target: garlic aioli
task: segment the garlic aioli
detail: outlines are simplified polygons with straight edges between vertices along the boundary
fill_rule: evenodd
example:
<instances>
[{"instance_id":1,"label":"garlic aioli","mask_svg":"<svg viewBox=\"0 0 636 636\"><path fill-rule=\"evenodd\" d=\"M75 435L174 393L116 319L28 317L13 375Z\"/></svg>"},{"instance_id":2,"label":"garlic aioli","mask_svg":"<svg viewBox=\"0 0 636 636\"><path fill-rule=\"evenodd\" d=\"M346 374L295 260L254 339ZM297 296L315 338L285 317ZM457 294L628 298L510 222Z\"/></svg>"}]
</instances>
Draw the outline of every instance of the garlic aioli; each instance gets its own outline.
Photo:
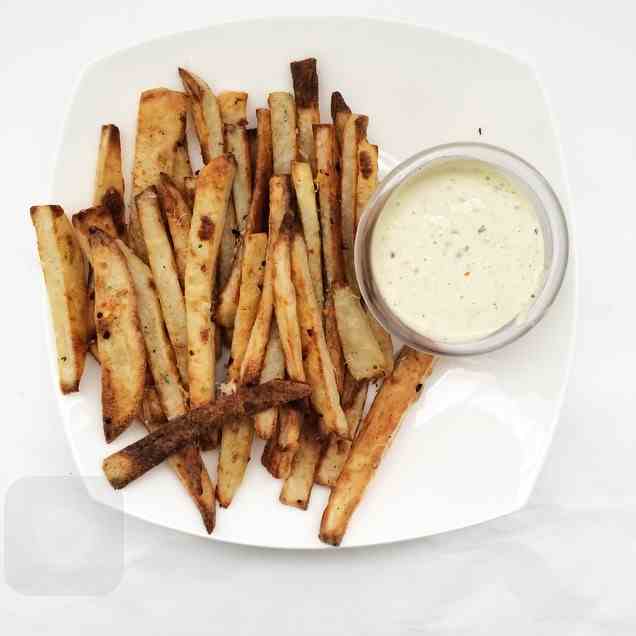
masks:
<instances>
[{"instance_id":1,"label":"garlic aioli","mask_svg":"<svg viewBox=\"0 0 636 636\"><path fill-rule=\"evenodd\" d=\"M429 167L403 183L391 194L378 219L371 238L371 263L378 290L391 310L413 330L434 340L449 342L465 342L487 336L516 318L533 302L544 278L544 241L538 217L528 196L504 173L483 161L468 159L452 159Z\"/></svg>"}]
</instances>

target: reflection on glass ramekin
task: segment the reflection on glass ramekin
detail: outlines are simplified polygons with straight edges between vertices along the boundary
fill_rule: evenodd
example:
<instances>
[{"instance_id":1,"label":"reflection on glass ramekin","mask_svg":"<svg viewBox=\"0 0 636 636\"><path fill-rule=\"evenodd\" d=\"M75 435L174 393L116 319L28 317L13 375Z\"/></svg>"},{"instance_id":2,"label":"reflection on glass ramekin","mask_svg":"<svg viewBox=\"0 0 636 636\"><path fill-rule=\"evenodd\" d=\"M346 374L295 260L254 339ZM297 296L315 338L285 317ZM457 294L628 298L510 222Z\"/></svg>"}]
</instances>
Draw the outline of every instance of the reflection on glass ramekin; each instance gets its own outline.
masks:
<instances>
[{"instance_id":1,"label":"reflection on glass ramekin","mask_svg":"<svg viewBox=\"0 0 636 636\"><path fill-rule=\"evenodd\" d=\"M391 333L413 348L443 355L462 356L481 354L496 350L518 339L539 322L555 299L562 284L568 260L569 240L567 225L563 210L554 190L538 170L515 154L497 147L480 143L469 142L447 144L424 150L401 163L382 180L360 220L355 241L355 268L359 286L367 306L377 320ZM375 280L371 255L371 245L374 229L388 199L399 185L435 163L454 159L473 159L487 163L505 174L524 188L532 201L543 232L545 256L545 273L542 287L537 291L535 300L523 313L496 331L479 339L460 342L445 342L432 339L408 326L392 311L382 296Z\"/></svg>"}]
</instances>

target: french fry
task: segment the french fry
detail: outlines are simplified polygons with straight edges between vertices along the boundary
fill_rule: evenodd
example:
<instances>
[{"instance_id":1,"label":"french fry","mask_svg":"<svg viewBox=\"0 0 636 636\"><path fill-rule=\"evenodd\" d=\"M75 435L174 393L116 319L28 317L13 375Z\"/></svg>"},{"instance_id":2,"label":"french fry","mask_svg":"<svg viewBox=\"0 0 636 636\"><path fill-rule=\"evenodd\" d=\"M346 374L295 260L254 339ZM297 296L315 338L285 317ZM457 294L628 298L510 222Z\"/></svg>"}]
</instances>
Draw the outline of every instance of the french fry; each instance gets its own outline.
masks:
<instances>
[{"instance_id":1,"label":"french fry","mask_svg":"<svg viewBox=\"0 0 636 636\"><path fill-rule=\"evenodd\" d=\"M355 379L360 380L379 377L387 373L387 360L375 336L368 316L361 305L359 297L346 284L339 284L334 287L334 304L338 331L347 367Z\"/></svg>"},{"instance_id":2,"label":"french fry","mask_svg":"<svg viewBox=\"0 0 636 636\"><path fill-rule=\"evenodd\" d=\"M331 492L328 503L323 513L319 538L324 542L333 545L340 545L351 517L362 497L367 486L380 464L383 456L395 435L405 412L421 393L422 384L426 376L430 374L434 361L432 356L404 347L398 356L393 373L386 379L377 395L357 437L354 442L348 458L335 486Z\"/></svg>"},{"instance_id":3,"label":"french fry","mask_svg":"<svg viewBox=\"0 0 636 636\"><path fill-rule=\"evenodd\" d=\"M101 127L93 203L94 206L106 206L111 213L119 237L125 236L126 226L124 195L124 182L122 170L122 161L120 135L118 127L112 124L108 124Z\"/></svg>"},{"instance_id":4,"label":"french fry","mask_svg":"<svg viewBox=\"0 0 636 636\"><path fill-rule=\"evenodd\" d=\"M300 443L293 460L290 472L283 485L279 499L281 503L299 508L303 510L307 509L314 481L314 477L322 446L318 431L310 416L305 416L302 429Z\"/></svg>"},{"instance_id":5,"label":"french fry","mask_svg":"<svg viewBox=\"0 0 636 636\"><path fill-rule=\"evenodd\" d=\"M317 172L316 181L318 192L322 241L322 250L325 274L325 281L327 290L344 278L344 264L342 250L342 241L340 211L338 189L338 177L335 160L336 144L334 126L322 124L314 127L316 147Z\"/></svg>"},{"instance_id":6,"label":"french fry","mask_svg":"<svg viewBox=\"0 0 636 636\"><path fill-rule=\"evenodd\" d=\"M314 182L310 165L306 163L293 161L291 167L291 172L304 236L308 251L309 263L316 299L321 308L324 303L322 272L322 260L320 227ZM313 131L312 133L312 145L313 143Z\"/></svg>"},{"instance_id":7,"label":"french fry","mask_svg":"<svg viewBox=\"0 0 636 636\"><path fill-rule=\"evenodd\" d=\"M132 278L125 258L115 239L96 228L92 228L89 240L95 275L95 312L99 357L102 370L101 376L102 394L102 415L106 441L110 442L126 429L139 410L144 394L146 363L145 345L140 325L137 298Z\"/></svg>"},{"instance_id":8,"label":"french fry","mask_svg":"<svg viewBox=\"0 0 636 636\"><path fill-rule=\"evenodd\" d=\"M174 166L172 177L175 185L183 195L185 191L185 179L193 176L193 173L188 149L187 134L183 138L176 146Z\"/></svg>"},{"instance_id":9,"label":"french fry","mask_svg":"<svg viewBox=\"0 0 636 636\"><path fill-rule=\"evenodd\" d=\"M188 368L186 310L183 293L180 286L175 260L162 218L156 188L151 186L137 196L135 204L141 229L141 236L147 249L146 253L158 294L168 334L175 351L177 366L183 385L188 386Z\"/></svg>"},{"instance_id":10,"label":"french fry","mask_svg":"<svg viewBox=\"0 0 636 636\"><path fill-rule=\"evenodd\" d=\"M247 104L248 94L240 91L227 91L218 95L218 100L222 121L225 124L247 127Z\"/></svg>"},{"instance_id":11,"label":"french fry","mask_svg":"<svg viewBox=\"0 0 636 636\"><path fill-rule=\"evenodd\" d=\"M264 263L267 247L267 234L258 233L246 236L238 309L233 334L231 353L231 361L228 371L228 380L234 387L239 380L241 363L258 308L265 268ZM222 507L229 507L243 479L246 468L249 461L254 431L253 418L245 417L224 424L222 434L218 468L218 480L217 497Z\"/></svg>"},{"instance_id":12,"label":"french fry","mask_svg":"<svg viewBox=\"0 0 636 636\"><path fill-rule=\"evenodd\" d=\"M242 363L240 375L241 384L252 384L258 381L261 371L269 338L273 311L273 251L277 241L283 219L290 209L290 185L288 176L274 176L270 181L270 206L268 244L265 273L261 298L258 311Z\"/></svg>"},{"instance_id":13,"label":"french fry","mask_svg":"<svg viewBox=\"0 0 636 636\"><path fill-rule=\"evenodd\" d=\"M246 129L249 148L250 156L250 160L252 175L255 175L256 171L257 149L257 128L248 128Z\"/></svg>"},{"instance_id":14,"label":"french fry","mask_svg":"<svg viewBox=\"0 0 636 636\"><path fill-rule=\"evenodd\" d=\"M345 101L341 93L337 91L332 93L331 100L331 111L332 121L335 127L336 137L339 148L342 148L344 135L345 126L351 112L350 108Z\"/></svg>"},{"instance_id":15,"label":"french fry","mask_svg":"<svg viewBox=\"0 0 636 636\"><path fill-rule=\"evenodd\" d=\"M273 283L275 315L284 354L287 374L290 379L300 381L305 381L301 340L296 303L296 294L291 276L291 239L290 235L291 229L285 220L279 237L273 249Z\"/></svg>"},{"instance_id":16,"label":"french fry","mask_svg":"<svg viewBox=\"0 0 636 636\"><path fill-rule=\"evenodd\" d=\"M390 335L375 319L371 313L367 310L367 316L370 326L384 356L384 367L386 376L393 371L394 363L394 356L392 339Z\"/></svg>"},{"instance_id":17,"label":"french fry","mask_svg":"<svg viewBox=\"0 0 636 636\"><path fill-rule=\"evenodd\" d=\"M120 241L119 246L125 256L133 281L138 301L139 316L154 384L152 389L146 388L142 406L143 422L150 433L164 423L165 419L183 416L187 410L187 401L186 394L180 383L173 349L166 334L160 305L151 272L148 266ZM201 459L199 450L192 445L170 457L168 461L199 509L208 533L213 531L215 517L215 487ZM159 409L154 403L154 397L157 398ZM159 411L163 419L158 418Z\"/></svg>"},{"instance_id":18,"label":"french fry","mask_svg":"<svg viewBox=\"0 0 636 636\"><path fill-rule=\"evenodd\" d=\"M285 360L281 342L276 323L274 322L271 327L271 331L260 376L260 383L264 383L274 379L283 379L285 374ZM256 435L262 439L269 439L275 433L278 421L278 409L272 408L256 414L254 419Z\"/></svg>"},{"instance_id":19,"label":"french fry","mask_svg":"<svg viewBox=\"0 0 636 636\"><path fill-rule=\"evenodd\" d=\"M365 380L361 381L357 381L351 376L347 377L351 378L349 387L346 386L343 395L343 406L349 427L349 431L353 440L357 434L361 423L368 392L369 381Z\"/></svg>"},{"instance_id":20,"label":"french fry","mask_svg":"<svg viewBox=\"0 0 636 636\"><path fill-rule=\"evenodd\" d=\"M195 195L196 191L196 176L190 177L184 177L184 197L188 207L192 210L194 206Z\"/></svg>"},{"instance_id":21,"label":"french fry","mask_svg":"<svg viewBox=\"0 0 636 636\"><path fill-rule=\"evenodd\" d=\"M135 203L136 197L149 187L157 183L162 172L172 175L174 168L177 145L184 139L188 98L184 93L161 88L144 91L140 96L137 125L132 187L133 201L131 206L128 230L128 240L131 247L144 261L148 261L147 251Z\"/></svg>"},{"instance_id":22,"label":"french fry","mask_svg":"<svg viewBox=\"0 0 636 636\"><path fill-rule=\"evenodd\" d=\"M241 269L244 249L242 243L240 243L235 253L229 277L219 295L214 315L215 322L227 329L232 329L233 327L238 306L241 278Z\"/></svg>"},{"instance_id":23,"label":"french fry","mask_svg":"<svg viewBox=\"0 0 636 636\"><path fill-rule=\"evenodd\" d=\"M219 252L217 278L217 289L223 290L231 276L234 261L240 236L236 222L236 216L233 201L230 199Z\"/></svg>"},{"instance_id":24,"label":"french fry","mask_svg":"<svg viewBox=\"0 0 636 636\"><path fill-rule=\"evenodd\" d=\"M293 82L297 114L298 138L298 153L302 161L309 162L313 174L316 174L316 166L314 142L313 125L320 123L318 77L315 58L308 58L300 61L291 62L290 66Z\"/></svg>"},{"instance_id":25,"label":"french fry","mask_svg":"<svg viewBox=\"0 0 636 636\"><path fill-rule=\"evenodd\" d=\"M307 384L281 380L274 380L265 384L238 388L235 394L220 397L216 401L190 411L183 416L171 420L158 430L106 458L102 466L105 475L114 488L121 489L162 462L174 453L191 444L211 430L220 426L225 422L240 417L251 416L263 410L306 398L311 390Z\"/></svg>"},{"instance_id":26,"label":"french fry","mask_svg":"<svg viewBox=\"0 0 636 636\"><path fill-rule=\"evenodd\" d=\"M115 239L119 236L110 210L104 206L98 206L96 207L88 208L77 213L72 218L72 224L76 232L76 238L86 259L90 264L91 253L89 243L89 231L91 227L96 227Z\"/></svg>"},{"instance_id":27,"label":"french fry","mask_svg":"<svg viewBox=\"0 0 636 636\"><path fill-rule=\"evenodd\" d=\"M332 291L329 295L323 309L323 318L326 343L334 369L338 391L341 395L344 387L345 369L345 361L337 326L335 308Z\"/></svg>"},{"instance_id":28,"label":"french fry","mask_svg":"<svg viewBox=\"0 0 636 636\"><path fill-rule=\"evenodd\" d=\"M288 409L294 411L294 417L281 417L278 430L277 443L278 448L284 451L295 451L299 449L302 421L302 415L298 409ZM297 412L298 416L295 415Z\"/></svg>"},{"instance_id":29,"label":"french fry","mask_svg":"<svg viewBox=\"0 0 636 636\"><path fill-rule=\"evenodd\" d=\"M291 171L291 162L297 159L297 136L296 111L293 97L288 92L275 92L269 94L268 103L271 114L273 160L273 175L289 175Z\"/></svg>"},{"instance_id":30,"label":"french fry","mask_svg":"<svg viewBox=\"0 0 636 636\"><path fill-rule=\"evenodd\" d=\"M291 263L292 277L296 293L298 317L301 329L301 336L306 376L312 388L311 401L316 411L322 418L324 433L334 433L346 439L349 435L347 421L341 406L333 365L330 358L324 334L322 316L314 295L313 288L308 262L307 250L301 234L297 232L293 237L291 248Z\"/></svg>"},{"instance_id":31,"label":"french fry","mask_svg":"<svg viewBox=\"0 0 636 636\"><path fill-rule=\"evenodd\" d=\"M223 125L218 101L208 84L202 78L180 67L178 71L185 89L190 97L190 106L197 136L200 145L202 158L205 164L224 153L224 146Z\"/></svg>"},{"instance_id":32,"label":"french fry","mask_svg":"<svg viewBox=\"0 0 636 636\"><path fill-rule=\"evenodd\" d=\"M370 144L366 138L359 142L357 154L357 168L358 176L357 180L356 201L355 228L356 230L366 207L378 184L378 146Z\"/></svg>"},{"instance_id":33,"label":"french fry","mask_svg":"<svg viewBox=\"0 0 636 636\"><path fill-rule=\"evenodd\" d=\"M280 479L286 479L290 476L293 460L298 448L291 448L283 449L279 441L280 432L282 428L289 429L300 430L303 418L302 413L294 407L285 406L279 408L279 426L276 434L269 439L264 450L262 461L264 465L273 477Z\"/></svg>"},{"instance_id":34,"label":"french fry","mask_svg":"<svg viewBox=\"0 0 636 636\"><path fill-rule=\"evenodd\" d=\"M342 242L346 275L349 285L355 292L359 293L354 264L354 243L356 223L356 200L358 169L358 147L361 141L365 137L369 118L363 115L351 114L346 123L342 143L341 166L341 216Z\"/></svg>"},{"instance_id":35,"label":"french fry","mask_svg":"<svg viewBox=\"0 0 636 636\"><path fill-rule=\"evenodd\" d=\"M187 369L191 406L197 407L214 399L215 377L215 325L212 321L212 297L216 274L216 263L236 166L230 155L221 155L211 160L201 171L198 177L195 202L190 230L188 255L185 280L185 302L187 318Z\"/></svg>"},{"instance_id":36,"label":"french fry","mask_svg":"<svg viewBox=\"0 0 636 636\"><path fill-rule=\"evenodd\" d=\"M60 386L63 393L70 393L78 390L84 367L87 348L87 308L88 295L86 283L84 259L79 243L70 223L62 208L56 205L31 206L30 215L36 233L39 257L46 285L52 319L57 353L57 362Z\"/></svg>"},{"instance_id":37,"label":"french fry","mask_svg":"<svg viewBox=\"0 0 636 636\"><path fill-rule=\"evenodd\" d=\"M269 189L269 183L273 170L272 129L271 114L268 109L256 109L257 130L255 166L253 170L254 178L254 184L246 228L247 233L254 232L259 232L263 229L265 212L267 208Z\"/></svg>"},{"instance_id":38,"label":"french fry","mask_svg":"<svg viewBox=\"0 0 636 636\"><path fill-rule=\"evenodd\" d=\"M163 215L166 220L172 243L179 281L183 289L185 285L185 275L189 246L189 235L192 215L191 210L176 182L167 173L161 173L159 182L156 187Z\"/></svg>"}]
</instances>

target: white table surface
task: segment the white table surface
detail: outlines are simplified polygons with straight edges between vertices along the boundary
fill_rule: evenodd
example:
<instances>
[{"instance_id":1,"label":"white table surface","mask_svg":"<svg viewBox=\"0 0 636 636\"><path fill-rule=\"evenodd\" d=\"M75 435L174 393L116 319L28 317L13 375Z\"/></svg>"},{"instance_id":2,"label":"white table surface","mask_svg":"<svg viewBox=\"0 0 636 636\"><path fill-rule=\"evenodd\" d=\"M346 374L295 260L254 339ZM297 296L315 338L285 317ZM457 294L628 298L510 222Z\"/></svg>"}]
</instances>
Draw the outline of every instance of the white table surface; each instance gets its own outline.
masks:
<instances>
[{"instance_id":1,"label":"white table surface","mask_svg":"<svg viewBox=\"0 0 636 636\"><path fill-rule=\"evenodd\" d=\"M629 335L636 323L634 272L636 221L633 190L636 179L636 117L634 13L620 0L591 3L571 0L446 0L442 2L330 2L308 5L289 2L243 3L127 1L120 0L46 3L4 0L0 5L0 58L2 143L1 198L5 223L0 259L5 300L0 316L3 338L0 494L2 502L10 485L25 475L73 475L75 470L57 413L43 338L40 286L14 284L11 273L20 269L39 277L28 206L47 201L61 126L72 91L85 64L118 49L158 36L233 18L310 13L386 16L407 19L504 49L534 65L545 84L558 123L571 190L571 206L579 270L580 308L575 359L561 420L550 456L528 507L520 513L472 529L382 548L303 553L250 549L206 542L127 518L125 525L125 572L119 585L109 594L92 596L24 596L0 582L0 623L3 633L126 634L145 628L157 633L302 634L402 634L629 635L636 633L636 461L634 345ZM54 527L57 519L49 517L41 525Z\"/></svg>"}]
</instances>

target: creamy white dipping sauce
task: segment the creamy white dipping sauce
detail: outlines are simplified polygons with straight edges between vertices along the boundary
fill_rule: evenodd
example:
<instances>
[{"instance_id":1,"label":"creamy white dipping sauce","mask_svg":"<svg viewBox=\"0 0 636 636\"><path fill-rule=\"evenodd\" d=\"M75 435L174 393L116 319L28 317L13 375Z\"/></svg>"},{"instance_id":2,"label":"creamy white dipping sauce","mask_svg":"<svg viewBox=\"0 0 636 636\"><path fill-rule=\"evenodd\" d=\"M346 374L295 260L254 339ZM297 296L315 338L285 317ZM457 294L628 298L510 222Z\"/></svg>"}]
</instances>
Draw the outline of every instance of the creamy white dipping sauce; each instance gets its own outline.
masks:
<instances>
[{"instance_id":1,"label":"creamy white dipping sauce","mask_svg":"<svg viewBox=\"0 0 636 636\"><path fill-rule=\"evenodd\" d=\"M453 159L426 169L399 186L390 196L376 223L371 240L371 263L378 290L391 310L412 329L434 340L448 342L464 342L485 337L516 318L533 302L544 276L544 241L540 224L531 200L509 177L489 164L477 160Z\"/></svg>"}]
</instances>

